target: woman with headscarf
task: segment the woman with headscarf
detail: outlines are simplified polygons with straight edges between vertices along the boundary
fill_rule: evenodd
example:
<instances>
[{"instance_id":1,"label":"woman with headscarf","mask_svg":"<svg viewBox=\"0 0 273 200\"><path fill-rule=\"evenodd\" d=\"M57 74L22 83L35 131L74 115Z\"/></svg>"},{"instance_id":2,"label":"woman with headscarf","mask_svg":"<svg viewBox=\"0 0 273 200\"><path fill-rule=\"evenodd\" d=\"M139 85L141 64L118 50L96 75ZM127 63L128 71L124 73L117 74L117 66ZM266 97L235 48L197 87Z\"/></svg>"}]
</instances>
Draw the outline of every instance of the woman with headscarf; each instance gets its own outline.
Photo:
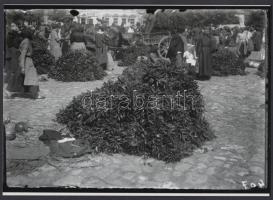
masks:
<instances>
[{"instance_id":1,"label":"woman with headscarf","mask_svg":"<svg viewBox=\"0 0 273 200\"><path fill-rule=\"evenodd\" d=\"M211 63L211 58L213 50L214 52L213 45L213 41L208 29L205 29L200 35L200 36L197 42L197 52L199 68L199 72L198 76L199 80L209 80L211 77L212 70Z\"/></svg>"},{"instance_id":2,"label":"woman with headscarf","mask_svg":"<svg viewBox=\"0 0 273 200\"><path fill-rule=\"evenodd\" d=\"M53 56L54 56L56 62L62 55L62 50L60 45L61 39L59 35L59 33L58 28L59 28L57 24L53 24L52 26L52 30L49 36L49 41L50 51Z\"/></svg>"},{"instance_id":3,"label":"woman with headscarf","mask_svg":"<svg viewBox=\"0 0 273 200\"><path fill-rule=\"evenodd\" d=\"M33 32L29 30L23 30L22 34L24 38L19 47L20 52L19 61L19 65L21 69L21 73L23 74L24 78L24 92L26 96L35 99L44 98L43 96L39 95L38 74L36 69L33 63L32 57L32 44L31 44Z\"/></svg>"}]
</instances>

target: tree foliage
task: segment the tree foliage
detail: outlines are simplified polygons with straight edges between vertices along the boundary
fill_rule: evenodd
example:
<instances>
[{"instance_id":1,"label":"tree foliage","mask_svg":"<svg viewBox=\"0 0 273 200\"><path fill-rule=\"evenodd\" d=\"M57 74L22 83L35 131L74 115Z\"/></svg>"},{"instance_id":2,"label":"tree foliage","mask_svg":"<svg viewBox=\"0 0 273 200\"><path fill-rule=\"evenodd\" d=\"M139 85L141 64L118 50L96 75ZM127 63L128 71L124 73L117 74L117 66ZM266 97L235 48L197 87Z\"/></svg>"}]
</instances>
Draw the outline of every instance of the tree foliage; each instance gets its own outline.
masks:
<instances>
[{"instance_id":1,"label":"tree foliage","mask_svg":"<svg viewBox=\"0 0 273 200\"><path fill-rule=\"evenodd\" d=\"M166 29L171 29L175 28L179 29L183 29L186 27L198 27L207 26L211 25L211 24L216 26L222 24L238 24L239 22L238 18L235 16L235 12L234 11L212 10L202 10L198 11L194 10L188 10L190 11L182 12L178 12L172 13L168 12L158 13L156 16L156 20L153 32L155 32Z\"/></svg>"},{"instance_id":2,"label":"tree foliage","mask_svg":"<svg viewBox=\"0 0 273 200\"><path fill-rule=\"evenodd\" d=\"M262 31L265 27L266 26L265 22L266 12L262 10L253 10L255 11L251 11L246 17L246 23L245 21L246 26L252 26L257 30Z\"/></svg>"},{"instance_id":3,"label":"tree foliage","mask_svg":"<svg viewBox=\"0 0 273 200\"><path fill-rule=\"evenodd\" d=\"M38 24L42 21L43 13L38 11L33 11L27 10L29 11L24 11L24 12L20 10L10 10L12 11L5 12L6 20L7 24L14 23L19 24L23 24L24 21L29 22L36 22Z\"/></svg>"},{"instance_id":4,"label":"tree foliage","mask_svg":"<svg viewBox=\"0 0 273 200\"><path fill-rule=\"evenodd\" d=\"M49 17L48 16L49 20L50 20L58 22L64 22L64 24L67 20L68 19L72 18L72 17L66 10L56 9L48 13Z\"/></svg>"}]
</instances>

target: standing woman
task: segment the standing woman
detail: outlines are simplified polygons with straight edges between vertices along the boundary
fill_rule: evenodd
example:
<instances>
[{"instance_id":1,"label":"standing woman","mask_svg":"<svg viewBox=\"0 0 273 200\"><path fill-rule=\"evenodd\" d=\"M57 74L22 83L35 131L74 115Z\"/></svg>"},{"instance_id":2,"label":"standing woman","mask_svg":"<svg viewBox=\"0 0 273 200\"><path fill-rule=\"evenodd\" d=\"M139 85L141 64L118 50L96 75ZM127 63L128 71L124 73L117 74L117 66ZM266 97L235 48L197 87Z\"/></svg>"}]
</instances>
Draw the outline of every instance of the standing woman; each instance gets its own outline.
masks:
<instances>
[{"instance_id":1,"label":"standing woman","mask_svg":"<svg viewBox=\"0 0 273 200\"><path fill-rule=\"evenodd\" d=\"M6 43L6 58L5 69L7 73L7 84L6 93L7 97L11 97L12 93L19 93L23 91L23 86L22 81L23 83L23 78L21 75L21 70L18 64L18 58L20 54L19 49L20 42L22 41L21 35L17 26L13 23L11 25L11 30L12 31L8 32Z\"/></svg>"},{"instance_id":2,"label":"standing woman","mask_svg":"<svg viewBox=\"0 0 273 200\"><path fill-rule=\"evenodd\" d=\"M52 30L49 36L50 53L54 56L56 62L58 59L58 58L62 56L62 50L60 44L61 38L59 37L58 30L58 26L57 24L53 24L52 26Z\"/></svg>"},{"instance_id":3,"label":"standing woman","mask_svg":"<svg viewBox=\"0 0 273 200\"><path fill-rule=\"evenodd\" d=\"M62 55L64 55L68 53L69 51L70 45L70 41L71 27L72 21L70 20L71 21L66 21L68 22L64 24L61 29L61 34L63 39L62 42Z\"/></svg>"},{"instance_id":4,"label":"standing woman","mask_svg":"<svg viewBox=\"0 0 273 200\"><path fill-rule=\"evenodd\" d=\"M96 57L99 65L105 70L106 70L107 66L107 50L106 41L107 37L106 36L104 33L99 31L96 35L95 33L96 52Z\"/></svg>"},{"instance_id":5,"label":"standing woman","mask_svg":"<svg viewBox=\"0 0 273 200\"><path fill-rule=\"evenodd\" d=\"M197 43L197 51L199 67L199 72L198 76L199 80L209 80L211 77L212 70L211 63L213 47L213 41L208 29L205 29L200 35L200 37Z\"/></svg>"},{"instance_id":6,"label":"standing woman","mask_svg":"<svg viewBox=\"0 0 273 200\"><path fill-rule=\"evenodd\" d=\"M240 33L238 33L236 41L237 45L237 53L238 57L245 58L243 57L247 57L247 38L246 33L245 35L242 29L241 29Z\"/></svg>"},{"instance_id":7,"label":"standing woman","mask_svg":"<svg viewBox=\"0 0 273 200\"><path fill-rule=\"evenodd\" d=\"M252 39L253 39L254 51L260 51L262 46L262 32L259 30L255 30L253 34Z\"/></svg>"},{"instance_id":8,"label":"standing woman","mask_svg":"<svg viewBox=\"0 0 273 200\"><path fill-rule=\"evenodd\" d=\"M22 33L23 38L24 38L19 47L20 52L19 61L19 65L21 69L21 73L23 74L24 78L24 92L27 98L28 97L35 99L40 99L45 97L39 95L38 74L36 69L33 63L33 61L31 57L32 55L32 44L31 44L33 32L30 30L24 30Z\"/></svg>"}]
</instances>

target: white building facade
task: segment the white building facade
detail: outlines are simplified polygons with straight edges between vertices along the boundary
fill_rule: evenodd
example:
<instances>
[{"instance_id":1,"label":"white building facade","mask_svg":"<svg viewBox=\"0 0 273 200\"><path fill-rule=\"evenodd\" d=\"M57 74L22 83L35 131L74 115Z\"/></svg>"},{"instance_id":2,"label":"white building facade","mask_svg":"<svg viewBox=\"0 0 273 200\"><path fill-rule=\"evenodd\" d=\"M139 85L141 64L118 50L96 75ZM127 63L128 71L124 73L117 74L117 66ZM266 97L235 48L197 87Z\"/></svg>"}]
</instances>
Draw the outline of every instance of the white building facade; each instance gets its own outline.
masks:
<instances>
[{"instance_id":1,"label":"white building facade","mask_svg":"<svg viewBox=\"0 0 273 200\"><path fill-rule=\"evenodd\" d=\"M77 22L83 24L95 24L99 23L97 19L102 19L106 21L109 26L113 24L119 25L123 24L127 27L136 25L138 23L143 24L143 17L145 14L145 10L137 9L103 9L105 10L99 9L95 9L89 10L91 9L87 9L85 10L78 10L80 14L76 17Z\"/></svg>"}]
</instances>

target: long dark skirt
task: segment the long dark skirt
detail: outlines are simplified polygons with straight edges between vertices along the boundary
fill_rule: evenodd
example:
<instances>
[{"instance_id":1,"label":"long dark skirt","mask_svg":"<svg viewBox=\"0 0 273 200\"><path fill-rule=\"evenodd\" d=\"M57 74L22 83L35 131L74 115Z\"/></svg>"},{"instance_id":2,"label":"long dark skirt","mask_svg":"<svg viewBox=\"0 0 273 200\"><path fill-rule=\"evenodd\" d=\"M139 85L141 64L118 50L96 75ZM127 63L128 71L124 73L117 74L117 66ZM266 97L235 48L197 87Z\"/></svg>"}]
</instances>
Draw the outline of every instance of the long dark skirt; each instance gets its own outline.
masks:
<instances>
[{"instance_id":1,"label":"long dark skirt","mask_svg":"<svg viewBox=\"0 0 273 200\"><path fill-rule=\"evenodd\" d=\"M198 77L201 79L210 79L211 77L212 70L211 63L211 55L210 48L208 47L202 47L201 51L199 55L199 61L198 59L199 65L199 72Z\"/></svg>"},{"instance_id":2,"label":"long dark skirt","mask_svg":"<svg viewBox=\"0 0 273 200\"><path fill-rule=\"evenodd\" d=\"M7 54L9 54L8 58L6 61L7 82L7 90L10 92L22 92L23 90L23 82L24 80L22 76L21 75L21 70L18 64L18 58L19 54L17 53L19 52L15 47L14 49L13 47L8 49Z\"/></svg>"}]
</instances>

